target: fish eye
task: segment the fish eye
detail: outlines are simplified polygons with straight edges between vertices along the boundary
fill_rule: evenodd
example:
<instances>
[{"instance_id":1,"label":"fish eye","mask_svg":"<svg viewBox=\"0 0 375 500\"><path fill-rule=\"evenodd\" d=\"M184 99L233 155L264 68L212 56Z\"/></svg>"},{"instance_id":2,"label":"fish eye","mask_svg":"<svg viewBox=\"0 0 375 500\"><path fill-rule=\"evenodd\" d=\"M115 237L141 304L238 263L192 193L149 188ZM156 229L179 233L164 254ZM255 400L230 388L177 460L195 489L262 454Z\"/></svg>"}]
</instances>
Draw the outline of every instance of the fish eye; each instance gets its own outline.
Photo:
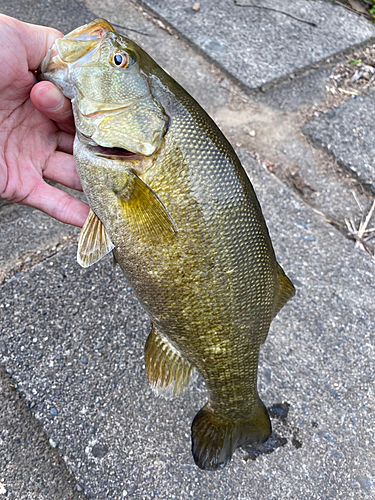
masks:
<instances>
[{"instance_id":1,"label":"fish eye","mask_svg":"<svg viewBox=\"0 0 375 500\"><path fill-rule=\"evenodd\" d=\"M112 61L115 66L119 68L126 68L129 64L129 57L126 53L121 51L122 52L115 52L112 56Z\"/></svg>"}]
</instances>

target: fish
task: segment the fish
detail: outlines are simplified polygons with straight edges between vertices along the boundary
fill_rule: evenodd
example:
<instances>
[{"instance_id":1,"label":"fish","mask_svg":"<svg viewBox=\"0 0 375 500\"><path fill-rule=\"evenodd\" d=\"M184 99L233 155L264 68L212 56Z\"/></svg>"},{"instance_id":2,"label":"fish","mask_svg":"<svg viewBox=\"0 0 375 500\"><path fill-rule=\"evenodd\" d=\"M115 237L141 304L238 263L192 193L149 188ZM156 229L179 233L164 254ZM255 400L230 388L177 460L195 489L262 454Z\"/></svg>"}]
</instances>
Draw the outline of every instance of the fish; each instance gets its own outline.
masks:
<instances>
[{"instance_id":1,"label":"fish","mask_svg":"<svg viewBox=\"0 0 375 500\"><path fill-rule=\"evenodd\" d=\"M151 320L151 330L145 345L145 372L156 395L170 399L184 394L198 372L208 388L208 401L194 418L191 428L193 458L197 466L205 471L223 468L238 447L265 442L272 432L269 414L258 394L257 383L260 346L265 342L272 319L295 293L294 286L277 261L261 208L251 183L233 148L214 122L195 100L136 43L119 33L104 19L97 19L56 40L39 68L39 78L53 82L71 100L76 128L74 155L79 176L90 207L90 212L79 236L77 259L80 266L89 267L111 252Z\"/></svg>"}]
</instances>

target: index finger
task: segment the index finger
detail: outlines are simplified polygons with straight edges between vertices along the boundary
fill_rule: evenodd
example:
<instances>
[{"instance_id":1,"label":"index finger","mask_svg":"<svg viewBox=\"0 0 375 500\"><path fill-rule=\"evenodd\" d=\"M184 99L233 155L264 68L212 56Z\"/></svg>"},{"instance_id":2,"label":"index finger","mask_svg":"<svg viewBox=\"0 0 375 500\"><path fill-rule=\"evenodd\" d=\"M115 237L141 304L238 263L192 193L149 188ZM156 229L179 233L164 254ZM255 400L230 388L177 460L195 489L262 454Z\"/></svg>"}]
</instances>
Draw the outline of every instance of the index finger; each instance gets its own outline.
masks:
<instances>
[{"instance_id":1,"label":"index finger","mask_svg":"<svg viewBox=\"0 0 375 500\"><path fill-rule=\"evenodd\" d=\"M22 204L31 206L40 210L63 223L74 225L78 227L82 227L88 215L90 208L88 205L78 199L63 191L42 181L41 181L33 191L23 200Z\"/></svg>"}]
</instances>

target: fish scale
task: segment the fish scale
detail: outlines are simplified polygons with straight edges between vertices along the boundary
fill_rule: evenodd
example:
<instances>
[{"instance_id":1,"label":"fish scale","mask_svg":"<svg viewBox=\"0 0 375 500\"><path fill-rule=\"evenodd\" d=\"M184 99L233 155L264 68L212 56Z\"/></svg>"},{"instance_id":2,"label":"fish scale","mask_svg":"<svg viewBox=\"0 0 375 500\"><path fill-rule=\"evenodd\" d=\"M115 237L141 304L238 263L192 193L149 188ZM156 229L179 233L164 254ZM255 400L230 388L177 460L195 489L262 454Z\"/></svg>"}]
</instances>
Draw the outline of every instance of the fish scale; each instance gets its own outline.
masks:
<instances>
[{"instance_id":1,"label":"fish scale","mask_svg":"<svg viewBox=\"0 0 375 500\"><path fill-rule=\"evenodd\" d=\"M265 222L253 188L234 150L211 119L188 93L168 75L135 43L114 31L106 20L97 20L67 35L50 50L56 57L47 56L41 67L41 76L55 83L72 98L77 132L74 149L78 172L91 209L79 241L78 260L83 266L92 265L110 250L152 320L152 327L145 349L146 373L155 392L167 398L180 395L186 390L195 370L201 374L209 391L209 400L192 422L192 451L195 462L202 469L216 469L225 465L238 446L265 441L272 432L267 411L257 393L257 371L260 345L265 341L272 318L294 294L294 287L277 262ZM116 68L117 60L124 65Z\"/></svg>"}]
</instances>

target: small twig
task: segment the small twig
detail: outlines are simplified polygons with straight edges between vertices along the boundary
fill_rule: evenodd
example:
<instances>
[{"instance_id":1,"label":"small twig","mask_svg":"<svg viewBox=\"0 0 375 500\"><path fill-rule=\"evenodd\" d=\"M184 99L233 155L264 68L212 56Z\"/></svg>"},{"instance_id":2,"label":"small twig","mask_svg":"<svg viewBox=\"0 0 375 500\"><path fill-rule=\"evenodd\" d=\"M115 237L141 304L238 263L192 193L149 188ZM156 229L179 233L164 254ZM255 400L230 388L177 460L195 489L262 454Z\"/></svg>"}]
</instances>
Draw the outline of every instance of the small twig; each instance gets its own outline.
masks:
<instances>
[{"instance_id":1,"label":"small twig","mask_svg":"<svg viewBox=\"0 0 375 500\"><path fill-rule=\"evenodd\" d=\"M366 237L366 239L359 236L359 231L357 229L353 220L345 218L344 220L347 227L346 236L350 239L355 241L358 246L362 249L369 253L373 260L375 260L375 254L374 247L366 242L375 237L375 232ZM312 206L313 211L323 217L327 222L336 227L342 232L345 228L343 224L328 217L323 213L313 207ZM363 232L368 233L375 230L375 228L370 229L364 229ZM374 202L375 205L375 199Z\"/></svg>"},{"instance_id":2,"label":"small twig","mask_svg":"<svg viewBox=\"0 0 375 500\"><path fill-rule=\"evenodd\" d=\"M332 225L341 231L345 229L342 223L331 218L327 216L327 215L313 207L311 207L313 211L323 218L326 222Z\"/></svg>"},{"instance_id":3,"label":"small twig","mask_svg":"<svg viewBox=\"0 0 375 500\"><path fill-rule=\"evenodd\" d=\"M112 22L111 24L116 27L119 28L120 28L126 31L126 30L138 33L142 35L148 36L152 36L152 34L143 32L138 30L134 28L131 28L117 24Z\"/></svg>"},{"instance_id":4,"label":"small twig","mask_svg":"<svg viewBox=\"0 0 375 500\"><path fill-rule=\"evenodd\" d=\"M359 208L362 213L364 212L364 210L359 200L355 191L353 190L351 190L351 192Z\"/></svg>"},{"instance_id":5,"label":"small twig","mask_svg":"<svg viewBox=\"0 0 375 500\"><path fill-rule=\"evenodd\" d=\"M348 219L346 217L344 220L348 230L349 234L353 234L353 229Z\"/></svg>"},{"instance_id":6,"label":"small twig","mask_svg":"<svg viewBox=\"0 0 375 500\"><path fill-rule=\"evenodd\" d=\"M362 232L365 234L374 232L375 234L375 228L369 228L371 229L367 229ZM359 233L359 230L357 231L356 231L351 234L356 235L360 234Z\"/></svg>"},{"instance_id":7,"label":"small twig","mask_svg":"<svg viewBox=\"0 0 375 500\"><path fill-rule=\"evenodd\" d=\"M251 4L241 4L237 3L237 0L234 0L234 4L237 6L242 7L246 7L255 8L263 10L271 11L282 14L298 21L301 22L305 23L314 27L318 27L316 23L299 18L287 12L272 8L263 6L259 6Z\"/></svg>"},{"instance_id":8,"label":"small twig","mask_svg":"<svg viewBox=\"0 0 375 500\"><path fill-rule=\"evenodd\" d=\"M365 230L366 230L371 218L373 213L375 209L375 198L369 212L364 222L362 223L361 224L358 233L358 238L362 240L363 235Z\"/></svg>"},{"instance_id":9,"label":"small twig","mask_svg":"<svg viewBox=\"0 0 375 500\"><path fill-rule=\"evenodd\" d=\"M346 90L347 89L338 88L339 92L346 94L347 94L355 96L360 94L359 92Z\"/></svg>"},{"instance_id":10,"label":"small twig","mask_svg":"<svg viewBox=\"0 0 375 500\"><path fill-rule=\"evenodd\" d=\"M365 90L373 84L375 80L375 75L373 75L370 79L368 83L363 87L363 90Z\"/></svg>"},{"instance_id":11,"label":"small twig","mask_svg":"<svg viewBox=\"0 0 375 500\"><path fill-rule=\"evenodd\" d=\"M366 251L374 258L373 248L369 245L366 242L366 241L356 235L350 233L349 238L357 242L355 246L361 248L361 249Z\"/></svg>"},{"instance_id":12,"label":"small twig","mask_svg":"<svg viewBox=\"0 0 375 500\"><path fill-rule=\"evenodd\" d=\"M334 3L342 7L346 8L346 9L356 13L358 14L360 14L356 11L350 6L341 2L340 0L334 0Z\"/></svg>"},{"instance_id":13,"label":"small twig","mask_svg":"<svg viewBox=\"0 0 375 500\"><path fill-rule=\"evenodd\" d=\"M344 219L348 229L349 234L352 235L358 235L358 231L353 220L351 219L346 219L346 218Z\"/></svg>"}]
</instances>

